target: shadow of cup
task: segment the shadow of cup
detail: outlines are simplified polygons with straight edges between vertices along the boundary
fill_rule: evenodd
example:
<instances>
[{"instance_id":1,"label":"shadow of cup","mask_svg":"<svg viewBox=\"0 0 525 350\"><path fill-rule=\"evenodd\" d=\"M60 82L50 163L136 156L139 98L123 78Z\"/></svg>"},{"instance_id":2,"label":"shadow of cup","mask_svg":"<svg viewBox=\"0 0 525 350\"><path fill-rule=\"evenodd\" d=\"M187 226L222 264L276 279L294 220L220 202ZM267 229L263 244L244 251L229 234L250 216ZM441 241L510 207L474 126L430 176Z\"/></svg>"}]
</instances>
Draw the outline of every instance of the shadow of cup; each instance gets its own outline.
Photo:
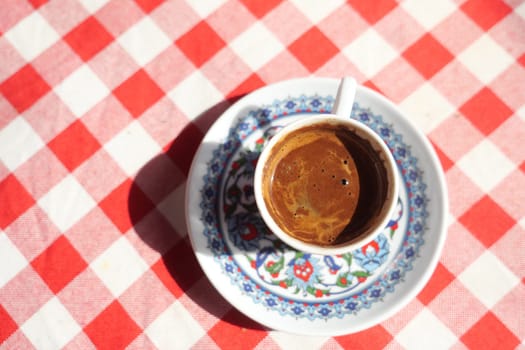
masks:
<instances>
[{"instance_id":1,"label":"shadow of cup","mask_svg":"<svg viewBox=\"0 0 525 350\"><path fill-rule=\"evenodd\" d=\"M128 195L128 214L135 230L142 241L163 257L151 267L172 294L177 298L185 294L200 307L219 319L239 327L260 330L265 329L232 307L214 288L204 274L197 260L188 237L185 219L185 195L186 181L193 158L205 133L213 123L239 97L222 101L201 114L198 118L186 125L177 136L166 151L160 154L143 166L134 179Z\"/></svg>"}]
</instances>

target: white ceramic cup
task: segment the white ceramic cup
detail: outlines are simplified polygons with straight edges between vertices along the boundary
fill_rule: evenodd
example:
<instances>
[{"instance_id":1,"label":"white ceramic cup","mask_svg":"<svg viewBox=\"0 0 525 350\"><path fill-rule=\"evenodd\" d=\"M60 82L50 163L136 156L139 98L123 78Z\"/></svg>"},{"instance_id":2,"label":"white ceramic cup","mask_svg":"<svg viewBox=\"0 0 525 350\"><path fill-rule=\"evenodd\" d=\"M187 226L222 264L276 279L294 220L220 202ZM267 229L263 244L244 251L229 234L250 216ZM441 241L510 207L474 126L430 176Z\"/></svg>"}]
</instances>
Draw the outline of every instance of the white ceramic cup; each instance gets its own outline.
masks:
<instances>
[{"instance_id":1,"label":"white ceramic cup","mask_svg":"<svg viewBox=\"0 0 525 350\"><path fill-rule=\"evenodd\" d=\"M334 114L324 114L307 116L284 127L270 140L261 153L255 170L254 181L254 192L257 205L264 222L274 234L288 245L299 251L310 253L326 255L341 254L352 251L370 242L385 229L395 210L398 198L399 180L397 173L397 166L391 153L384 141L371 129L362 123L350 118L350 113L352 108L356 90L356 81L352 78L343 78L340 85L334 104ZM275 150L274 147L286 136L296 130L306 127L312 127L318 124L326 124L327 122L344 128L369 142L381 160L386 171L387 186L386 197L377 215L370 219L374 224L368 227L356 237L346 242L332 245L319 245L306 242L298 239L285 232L278 224L271 214L263 195L263 181L266 162Z\"/></svg>"}]
</instances>

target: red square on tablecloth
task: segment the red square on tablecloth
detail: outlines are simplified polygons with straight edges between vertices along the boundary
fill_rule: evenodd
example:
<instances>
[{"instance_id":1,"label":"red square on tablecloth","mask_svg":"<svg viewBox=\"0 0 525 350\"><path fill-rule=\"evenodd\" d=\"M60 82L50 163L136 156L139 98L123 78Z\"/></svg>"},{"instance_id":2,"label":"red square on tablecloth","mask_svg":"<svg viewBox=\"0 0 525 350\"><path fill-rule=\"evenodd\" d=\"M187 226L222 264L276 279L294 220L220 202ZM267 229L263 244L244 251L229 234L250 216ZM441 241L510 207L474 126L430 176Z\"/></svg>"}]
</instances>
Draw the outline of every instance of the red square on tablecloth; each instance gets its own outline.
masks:
<instances>
[{"instance_id":1,"label":"red square on tablecloth","mask_svg":"<svg viewBox=\"0 0 525 350\"><path fill-rule=\"evenodd\" d=\"M384 349L388 343L392 340L393 336L383 327L380 325L378 325L363 331L345 336L335 337L336 341L345 349Z\"/></svg>"},{"instance_id":2,"label":"red square on tablecloth","mask_svg":"<svg viewBox=\"0 0 525 350\"><path fill-rule=\"evenodd\" d=\"M392 0L381 0L371 1L353 0L349 0L348 3L364 18L370 23L373 24L375 23L384 17L392 10L397 6L396 1Z\"/></svg>"},{"instance_id":3,"label":"red square on tablecloth","mask_svg":"<svg viewBox=\"0 0 525 350\"><path fill-rule=\"evenodd\" d=\"M306 32L290 45L289 49L297 58L310 72L314 72L323 65L330 59L338 53L338 49L330 39L315 26Z\"/></svg>"},{"instance_id":4,"label":"red square on tablecloth","mask_svg":"<svg viewBox=\"0 0 525 350\"><path fill-rule=\"evenodd\" d=\"M497 241L517 222L510 216L491 198L487 194L483 198L476 203L459 218L459 221L480 241L487 247L489 247Z\"/></svg>"},{"instance_id":5,"label":"red square on tablecloth","mask_svg":"<svg viewBox=\"0 0 525 350\"><path fill-rule=\"evenodd\" d=\"M76 168L97 151L101 147L99 143L95 138L88 130L80 120L77 120L63 131L47 145L61 161L69 171L73 171Z\"/></svg>"},{"instance_id":6,"label":"red square on tablecloth","mask_svg":"<svg viewBox=\"0 0 525 350\"><path fill-rule=\"evenodd\" d=\"M224 41L205 21L201 21L189 31L176 40L176 44L184 53L197 67L201 66L227 44Z\"/></svg>"},{"instance_id":7,"label":"red square on tablecloth","mask_svg":"<svg viewBox=\"0 0 525 350\"><path fill-rule=\"evenodd\" d=\"M31 262L31 264L35 270L55 294L57 293L82 271L87 267L87 263L82 258L76 249L74 248L66 237L61 236L56 240L50 246Z\"/></svg>"},{"instance_id":8,"label":"red square on tablecloth","mask_svg":"<svg viewBox=\"0 0 525 350\"><path fill-rule=\"evenodd\" d=\"M27 64L6 80L0 85L0 91L6 98L20 113L26 110L51 89L49 85L31 65Z\"/></svg>"},{"instance_id":9,"label":"red square on tablecloth","mask_svg":"<svg viewBox=\"0 0 525 350\"><path fill-rule=\"evenodd\" d=\"M427 33L407 49L402 55L427 79L429 79L445 66L453 59L453 55L438 41L434 38L431 34Z\"/></svg>"},{"instance_id":10,"label":"red square on tablecloth","mask_svg":"<svg viewBox=\"0 0 525 350\"><path fill-rule=\"evenodd\" d=\"M132 180L128 179L117 187L106 197L100 202L99 206L106 214L120 231L124 233L154 208L154 205L151 201L137 185Z\"/></svg>"},{"instance_id":11,"label":"red square on tablecloth","mask_svg":"<svg viewBox=\"0 0 525 350\"><path fill-rule=\"evenodd\" d=\"M33 6L36 10L38 8L49 1L50 0L28 0Z\"/></svg>"},{"instance_id":12,"label":"red square on tablecloth","mask_svg":"<svg viewBox=\"0 0 525 350\"><path fill-rule=\"evenodd\" d=\"M111 34L100 23L100 22L93 17L89 17L66 35L64 39L70 46L84 61L88 61L110 43L112 42L113 38Z\"/></svg>"},{"instance_id":13,"label":"red square on tablecloth","mask_svg":"<svg viewBox=\"0 0 525 350\"><path fill-rule=\"evenodd\" d=\"M151 12L162 3L165 1L163 0L136 0L137 5L146 13L150 13Z\"/></svg>"},{"instance_id":14,"label":"red square on tablecloth","mask_svg":"<svg viewBox=\"0 0 525 350\"><path fill-rule=\"evenodd\" d=\"M469 0L462 4L461 9L464 12L475 22L486 31L502 19L512 11L512 9L502 1L498 0L487 1L485 0Z\"/></svg>"},{"instance_id":15,"label":"red square on tablecloth","mask_svg":"<svg viewBox=\"0 0 525 350\"><path fill-rule=\"evenodd\" d=\"M0 228L4 229L35 203L35 201L24 187L14 175L8 175L4 180L0 182L0 203L3 203L0 206ZM10 205L6 205L7 202Z\"/></svg>"},{"instance_id":16,"label":"red square on tablecloth","mask_svg":"<svg viewBox=\"0 0 525 350\"><path fill-rule=\"evenodd\" d=\"M263 1L255 0L240 0L257 18L261 18L265 16L269 12L279 4L283 1L281 0L267 0Z\"/></svg>"},{"instance_id":17,"label":"red square on tablecloth","mask_svg":"<svg viewBox=\"0 0 525 350\"><path fill-rule=\"evenodd\" d=\"M516 335L509 330L490 310L485 316L484 316L469 330L461 337L461 341L470 349L515 349L520 342ZM520 310L516 310L516 312L520 312Z\"/></svg>"},{"instance_id":18,"label":"red square on tablecloth","mask_svg":"<svg viewBox=\"0 0 525 350\"><path fill-rule=\"evenodd\" d=\"M525 54L523 54L523 55L519 57L517 61L524 67L525 67Z\"/></svg>"},{"instance_id":19,"label":"red square on tablecloth","mask_svg":"<svg viewBox=\"0 0 525 350\"><path fill-rule=\"evenodd\" d=\"M439 263L436 268L431 278L428 283L420 293L417 297L423 304L427 305L445 288L456 278L443 264Z\"/></svg>"},{"instance_id":20,"label":"red square on tablecloth","mask_svg":"<svg viewBox=\"0 0 525 350\"><path fill-rule=\"evenodd\" d=\"M489 88L485 87L477 93L460 108L460 112L464 114L478 129L486 135L491 133L513 114L513 111Z\"/></svg>"},{"instance_id":21,"label":"red square on tablecloth","mask_svg":"<svg viewBox=\"0 0 525 350\"><path fill-rule=\"evenodd\" d=\"M136 118L160 99L164 95L163 91L148 74L142 69L140 69L128 79L114 90L114 94L118 99L128 110L132 115Z\"/></svg>"},{"instance_id":22,"label":"red square on tablecloth","mask_svg":"<svg viewBox=\"0 0 525 350\"><path fill-rule=\"evenodd\" d=\"M18 329L18 327L16 323L2 306L0 303L0 305L0 344L1 344Z\"/></svg>"},{"instance_id":23,"label":"red square on tablecloth","mask_svg":"<svg viewBox=\"0 0 525 350\"><path fill-rule=\"evenodd\" d=\"M245 316L235 309L233 309L225 314L221 320L213 327L208 331L208 335L215 341L220 348L229 349L250 349L255 347L260 341L266 337L266 332L262 326Z\"/></svg>"},{"instance_id":24,"label":"red square on tablecloth","mask_svg":"<svg viewBox=\"0 0 525 350\"><path fill-rule=\"evenodd\" d=\"M116 300L103 311L89 324L85 327L84 331L98 349L106 349L110 350L117 349L124 349L140 334L141 330L138 325L134 322L126 311L119 302Z\"/></svg>"}]
</instances>

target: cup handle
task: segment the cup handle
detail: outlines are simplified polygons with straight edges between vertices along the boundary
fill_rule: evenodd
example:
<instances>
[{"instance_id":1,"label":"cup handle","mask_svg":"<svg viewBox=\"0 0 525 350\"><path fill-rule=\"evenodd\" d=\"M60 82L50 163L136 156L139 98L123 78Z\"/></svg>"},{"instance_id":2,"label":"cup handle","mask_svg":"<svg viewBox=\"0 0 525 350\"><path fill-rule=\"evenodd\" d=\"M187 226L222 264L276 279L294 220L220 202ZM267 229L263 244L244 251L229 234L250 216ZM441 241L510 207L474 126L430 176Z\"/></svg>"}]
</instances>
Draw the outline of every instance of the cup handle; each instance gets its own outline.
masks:
<instances>
[{"instance_id":1,"label":"cup handle","mask_svg":"<svg viewBox=\"0 0 525 350\"><path fill-rule=\"evenodd\" d=\"M356 92L357 88L357 84L356 80L352 77L345 77L341 79L341 80L336 96L332 113L340 117L345 118L349 118L352 110Z\"/></svg>"}]
</instances>

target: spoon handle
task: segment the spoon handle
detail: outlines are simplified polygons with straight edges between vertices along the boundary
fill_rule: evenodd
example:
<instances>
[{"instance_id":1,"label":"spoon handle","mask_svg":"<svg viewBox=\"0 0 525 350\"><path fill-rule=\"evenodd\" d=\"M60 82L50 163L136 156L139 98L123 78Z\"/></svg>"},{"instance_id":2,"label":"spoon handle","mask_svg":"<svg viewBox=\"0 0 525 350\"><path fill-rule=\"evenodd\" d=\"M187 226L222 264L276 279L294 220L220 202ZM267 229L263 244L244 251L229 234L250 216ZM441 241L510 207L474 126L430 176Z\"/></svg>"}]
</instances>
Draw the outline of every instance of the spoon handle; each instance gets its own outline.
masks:
<instances>
[{"instance_id":1,"label":"spoon handle","mask_svg":"<svg viewBox=\"0 0 525 350\"><path fill-rule=\"evenodd\" d=\"M345 118L349 118L352 110L356 92L357 86L356 80L352 77L345 77L341 79L341 81L337 93L332 113L340 117Z\"/></svg>"}]
</instances>

